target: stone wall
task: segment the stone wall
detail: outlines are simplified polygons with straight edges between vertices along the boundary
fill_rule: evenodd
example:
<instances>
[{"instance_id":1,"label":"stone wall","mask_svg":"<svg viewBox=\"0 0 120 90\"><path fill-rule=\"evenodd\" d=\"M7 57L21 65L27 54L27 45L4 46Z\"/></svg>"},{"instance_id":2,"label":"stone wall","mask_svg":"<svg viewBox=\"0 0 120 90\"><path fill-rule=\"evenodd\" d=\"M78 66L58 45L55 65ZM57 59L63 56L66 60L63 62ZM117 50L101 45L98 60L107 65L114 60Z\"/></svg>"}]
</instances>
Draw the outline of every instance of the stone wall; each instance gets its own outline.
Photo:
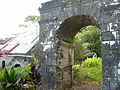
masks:
<instances>
[{"instance_id":1,"label":"stone wall","mask_svg":"<svg viewBox=\"0 0 120 90\"><path fill-rule=\"evenodd\" d=\"M0 57L0 67L2 67L2 61L5 61L5 66L7 66L13 58L11 55L11 57L7 56L2 56L4 57Z\"/></svg>"},{"instance_id":2,"label":"stone wall","mask_svg":"<svg viewBox=\"0 0 120 90\"><path fill-rule=\"evenodd\" d=\"M102 31L102 38L101 36L102 44L102 68L103 88L105 88L105 90L115 90L120 80L120 57L119 53L120 47L119 49L120 43L120 0L64 0L64 3L63 0L53 0L42 4L42 8L39 8L41 19L39 23L40 25L40 47L39 45L40 51L39 57L40 61L42 78L42 83L41 90L57 90L59 86L61 90L67 88L62 86L67 86L65 85L67 84L63 83L62 84L58 82L60 77L63 78L62 76L64 70L67 70L71 72L69 68L72 67L72 64L68 65L68 63L66 63L65 59L60 59L59 60L58 55L60 55L55 53L59 51L58 49L58 45L59 41L65 39L63 38L69 37L73 39L74 35L79 31L75 31L74 28L79 28L79 29L87 25L93 25L99 27ZM67 56L65 52L64 54L60 54L61 57L65 55L65 58L67 58ZM63 68L63 70L57 67L62 67L64 66L67 68ZM65 81L62 78L61 82ZM73 17L76 17L74 21ZM60 62L58 61L63 61L64 62ZM69 83L68 86L69 84L71 88L71 86ZM80 21L82 22L77 22ZM74 24L69 24L72 23ZM59 76L58 74L59 71Z\"/></svg>"},{"instance_id":3,"label":"stone wall","mask_svg":"<svg viewBox=\"0 0 120 90\"><path fill-rule=\"evenodd\" d=\"M0 68L2 65L2 61L5 61L5 66L10 67L15 65L18 64L21 66L24 66L34 61L32 59L30 56L22 55L21 56L17 55L5 55L1 57L0 58Z\"/></svg>"},{"instance_id":4,"label":"stone wall","mask_svg":"<svg viewBox=\"0 0 120 90\"><path fill-rule=\"evenodd\" d=\"M15 65L18 64L21 66L24 66L34 61L30 58L32 57L20 56L14 56L11 60L7 65L7 66L11 66L10 67ZM10 55L9 57L11 57ZM7 60L6 59L6 61L7 61Z\"/></svg>"}]
</instances>

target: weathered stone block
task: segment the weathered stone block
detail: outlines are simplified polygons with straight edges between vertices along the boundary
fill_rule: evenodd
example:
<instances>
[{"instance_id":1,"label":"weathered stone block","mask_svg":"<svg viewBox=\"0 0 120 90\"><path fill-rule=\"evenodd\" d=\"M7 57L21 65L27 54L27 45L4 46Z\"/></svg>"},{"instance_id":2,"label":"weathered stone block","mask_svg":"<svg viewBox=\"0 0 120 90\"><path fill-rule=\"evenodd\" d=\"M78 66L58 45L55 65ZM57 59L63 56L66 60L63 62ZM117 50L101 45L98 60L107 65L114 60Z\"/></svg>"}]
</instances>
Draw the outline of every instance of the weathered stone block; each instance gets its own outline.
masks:
<instances>
[{"instance_id":1,"label":"weathered stone block","mask_svg":"<svg viewBox=\"0 0 120 90\"><path fill-rule=\"evenodd\" d=\"M81 6L80 9L81 10L80 13L84 15L86 15L88 13L89 5L83 4L84 5L79 5Z\"/></svg>"},{"instance_id":2,"label":"weathered stone block","mask_svg":"<svg viewBox=\"0 0 120 90\"><path fill-rule=\"evenodd\" d=\"M120 40L120 30L116 31L116 39L119 40Z\"/></svg>"},{"instance_id":3,"label":"weathered stone block","mask_svg":"<svg viewBox=\"0 0 120 90\"><path fill-rule=\"evenodd\" d=\"M110 45L109 41L102 41L102 50L109 50L110 49Z\"/></svg>"},{"instance_id":4,"label":"weathered stone block","mask_svg":"<svg viewBox=\"0 0 120 90\"><path fill-rule=\"evenodd\" d=\"M106 32L111 31L109 29L109 25L106 23L101 23L100 25L102 32Z\"/></svg>"},{"instance_id":5,"label":"weathered stone block","mask_svg":"<svg viewBox=\"0 0 120 90\"><path fill-rule=\"evenodd\" d=\"M102 89L105 90L103 89L107 90L111 90L110 87L110 83L109 78L103 78L103 82L104 81L102 85Z\"/></svg>"},{"instance_id":6,"label":"weathered stone block","mask_svg":"<svg viewBox=\"0 0 120 90\"><path fill-rule=\"evenodd\" d=\"M110 41L110 49L118 49L119 47L119 41Z\"/></svg>"},{"instance_id":7,"label":"weathered stone block","mask_svg":"<svg viewBox=\"0 0 120 90\"><path fill-rule=\"evenodd\" d=\"M117 13L118 21L120 21L120 13Z\"/></svg>"},{"instance_id":8,"label":"weathered stone block","mask_svg":"<svg viewBox=\"0 0 120 90\"><path fill-rule=\"evenodd\" d=\"M78 15L78 14L80 11L79 7L81 6L75 6L73 7L74 11L74 14L77 15Z\"/></svg>"},{"instance_id":9,"label":"weathered stone block","mask_svg":"<svg viewBox=\"0 0 120 90\"><path fill-rule=\"evenodd\" d=\"M71 82L71 80L70 79L67 79L63 80L57 81L57 90L71 90L71 85L72 87Z\"/></svg>"},{"instance_id":10,"label":"weathered stone block","mask_svg":"<svg viewBox=\"0 0 120 90\"><path fill-rule=\"evenodd\" d=\"M103 51L102 52L102 57L103 59L108 60L111 62L115 59L114 58L118 56L117 53L118 55L118 50L108 50L110 51L105 50Z\"/></svg>"},{"instance_id":11,"label":"weathered stone block","mask_svg":"<svg viewBox=\"0 0 120 90\"><path fill-rule=\"evenodd\" d=\"M90 11L89 15L94 17L95 15L99 10L99 8L97 4L93 4L93 5L90 10L91 12Z\"/></svg>"},{"instance_id":12,"label":"weathered stone block","mask_svg":"<svg viewBox=\"0 0 120 90\"><path fill-rule=\"evenodd\" d=\"M111 78L110 81L110 90L116 90L116 87L119 87L117 86L118 84L118 78Z\"/></svg>"},{"instance_id":13,"label":"weathered stone block","mask_svg":"<svg viewBox=\"0 0 120 90\"><path fill-rule=\"evenodd\" d=\"M65 67L69 65L69 60L67 59L60 59L59 61L58 59L57 65L61 68Z\"/></svg>"},{"instance_id":14,"label":"weathered stone block","mask_svg":"<svg viewBox=\"0 0 120 90\"><path fill-rule=\"evenodd\" d=\"M101 33L103 34L101 38L102 38L102 41L110 41L115 40L115 36L111 33L113 32L105 32Z\"/></svg>"},{"instance_id":15,"label":"weathered stone block","mask_svg":"<svg viewBox=\"0 0 120 90\"><path fill-rule=\"evenodd\" d=\"M72 6L64 8L64 13L68 16L66 17L70 17L73 16L74 12L73 10L74 10Z\"/></svg>"},{"instance_id":16,"label":"weathered stone block","mask_svg":"<svg viewBox=\"0 0 120 90\"><path fill-rule=\"evenodd\" d=\"M105 64L107 65L102 66L102 77L105 78L118 78L118 66L116 65L115 67L114 63L112 66L111 63L109 64Z\"/></svg>"}]
</instances>

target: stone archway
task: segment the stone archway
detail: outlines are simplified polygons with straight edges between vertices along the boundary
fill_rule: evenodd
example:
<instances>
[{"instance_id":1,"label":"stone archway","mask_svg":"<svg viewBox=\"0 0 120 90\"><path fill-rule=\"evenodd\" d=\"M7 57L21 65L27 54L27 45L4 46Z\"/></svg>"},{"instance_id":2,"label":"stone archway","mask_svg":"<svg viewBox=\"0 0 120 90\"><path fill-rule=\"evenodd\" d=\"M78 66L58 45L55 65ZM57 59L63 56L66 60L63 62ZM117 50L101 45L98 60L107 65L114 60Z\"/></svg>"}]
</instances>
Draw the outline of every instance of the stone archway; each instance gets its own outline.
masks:
<instances>
[{"instance_id":1,"label":"stone archway","mask_svg":"<svg viewBox=\"0 0 120 90\"><path fill-rule=\"evenodd\" d=\"M119 68L120 68L118 64L119 64L119 42L120 38L119 29L120 14L118 9L119 7L119 3L120 1L116 0L69 0L65 0L65 2L62 1L64 0L52 0L54 1L47 2L43 4L42 3L42 8L39 8L40 13L41 15L41 19L39 23L40 25L40 44L39 49L40 47L40 53L39 55L41 68L42 80L42 84L41 89L44 90L63 90L70 89L71 85L66 82L67 81L62 80L60 81L64 84L58 83L60 82L59 78L58 77L62 75L62 71L60 71L57 64L58 62L58 48L59 43L63 38L63 36L67 37L69 36L73 37L75 33L70 34L70 33L64 31L62 27L68 28L74 26L75 25L70 24L70 22L73 18L75 22L73 23L78 24L74 27L77 28L76 26L80 26L82 27L90 24L94 25L98 27L102 30L102 34L103 36L101 37L102 43L102 61L103 59L102 66L103 64L102 69L103 87L107 90L115 90L119 81L119 74L120 76ZM80 18L81 16L81 18L80 22L84 24L78 25L80 24L79 20L77 23L77 17ZM90 22L86 22L87 19ZM65 86L66 87L61 87L61 86ZM67 26L66 23L63 22L67 22ZM60 44L63 45L64 43ZM71 70L70 68L69 71Z\"/></svg>"},{"instance_id":2,"label":"stone archway","mask_svg":"<svg viewBox=\"0 0 120 90\"><path fill-rule=\"evenodd\" d=\"M79 31L80 33L80 29L86 26L91 25L95 26L99 28L100 28L100 26L96 20L92 17L88 15L75 15L77 16L73 16L68 18L61 23L59 29L57 30L56 37L57 38L60 40L63 40L63 38L69 38L74 39L74 37Z\"/></svg>"},{"instance_id":3,"label":"stone archway","mask_svg":"<svg viewBox=\"0 0 120 90\"><path fill-rule=\"evenodd\" d=\"M80 30L81 28L89 25L93 25L99 28L99 25L95 19L90 16L86 15L77 15L75 16L69 17L69 18L63 21L60 25L60 26L56 32L56 38L60 41L57 44L57 50L56 50L58 57L55 58L57 59L56 62L58 64L56 64L58 76L57 77L58 81L57 82L58 88L56 89L61 90L70 89L72 86L71 82L73 82L72 69L73 64L74 66L74 45L71 43L64 42L64 38L73 40L75 36L79 31L80 33Z\"/></svg>"}]
</instances>

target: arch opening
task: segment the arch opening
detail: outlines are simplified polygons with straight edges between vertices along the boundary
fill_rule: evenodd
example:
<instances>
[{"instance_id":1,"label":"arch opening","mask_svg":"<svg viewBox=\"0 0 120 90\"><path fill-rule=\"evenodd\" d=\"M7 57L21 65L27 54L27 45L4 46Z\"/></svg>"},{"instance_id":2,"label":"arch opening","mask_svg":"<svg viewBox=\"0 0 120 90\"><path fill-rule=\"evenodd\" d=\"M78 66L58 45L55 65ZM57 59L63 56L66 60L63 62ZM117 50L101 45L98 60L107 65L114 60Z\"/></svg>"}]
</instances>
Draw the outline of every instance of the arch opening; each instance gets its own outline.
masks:
<instances>
[{"instance_id":1,"label":"arch opening","mask_svg":"<svg viewBox=\"0 0 120 90\"><path fill-rule=\"evenodd\" d=\"M63 42L65 38L72 39L73 40L75 36L79 31L80 33L80 29L86 26L91 25L95 26L99 28L100 28L99 25L99 23L92 17L88 15L75 15L77 16L73 16L65 20L63 21L65 22L62 22L56 34L56 36L59 40L63 40Z\"/></svg>"},{"instance_id":2,"label":"arch opening","mask_svg":"<svg viewBox=\"0 0 120 90\"><path fill-rule=\"evenodd\" d=\"M14 66L15 68L20 67L22 66L19 64L15 64Z\"/></svg>"},{"instance_id":3,"label":"arch opening","mask_svg":"<svg viewBox=\"0 0 120 90\"><path fill-rule=\"evenodd\" d=\"M90 54L90 56L91 58L94 54L94 57L96 53L97 55L95 56L101 57L101 44L100 38L101 34L101 29L99 23L92 17L88 15L78 15L70 17L62 22L58 30L57 31L56 36L58 40L65 42L74 44L75 38L78 33L82 33L83 28L85 30L87 28L93 32L90 33L95 32L95 34L99 35L97 38L99 43L97 44L100 44L99 47L100 53L93 52L95 50L91 51L91 53L87 56L89 57ZM93 41L92 43L96 43L97 42ZM99 46L96 44L94 46L96 45ZM94 38L96 38L95 36Z\"/></svg>"}]
</instances>

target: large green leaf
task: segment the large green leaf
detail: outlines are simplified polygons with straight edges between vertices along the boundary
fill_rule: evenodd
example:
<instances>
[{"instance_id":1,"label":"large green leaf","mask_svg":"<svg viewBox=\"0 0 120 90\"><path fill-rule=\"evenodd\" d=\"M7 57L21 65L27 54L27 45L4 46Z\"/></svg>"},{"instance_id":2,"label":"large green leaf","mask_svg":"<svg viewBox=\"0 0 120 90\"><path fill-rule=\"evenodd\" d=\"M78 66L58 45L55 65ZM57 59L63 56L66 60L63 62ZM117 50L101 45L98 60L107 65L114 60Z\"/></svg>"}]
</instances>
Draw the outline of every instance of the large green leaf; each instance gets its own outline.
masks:
<instances>
[{"instance_id":1,"label":"large green leaf","mask_svg":"<svg viewBox=\"0 0 120 90\"><path fill-rule=\"evenodd\" d=\"M8 88L14 84L11 83L7 83L6 88Z\"/></svg>"},{"instance_id":2,"label":"large green leaf","mask_svg":"<svg viewBox=\"0 0 120 90\"><path fill-rule=\"evenodd\" d=\"M5 77L3 77L6 81L6 82L10 81L10 77L7 69L5 67L4 71L4 75L3 76Z\"/></svg>"},{"instance_id":3,"label":"large green leaf","mask_svg":"<svg viewBox=\"0 0 120 90\"><path fill-rule=\"evenodd\" d=\"M15 84L17 84L17 85L21 83L19 83L21 79L20 77L16 82Z\"/></svg>"},{"instance_id":4,"label":"large green leaf","mask_svg":"<svg viewBox=\"0 0 120 90\"><path fill-rule=\"evenodd\" d=\"M2 86L0 82L0 90L4 90L3 86Z\"/></svg>"},{"instance_id":5,"label":"large green leaf","mask_svg":"<svg viewBox=\"0 0 120 90\"><path fill-rule=\"evenodd\" d=\"M5 89L7 84L6 82L1 82L0 84L3 89Z\"/></svg>"},{"instance_id":6,"label":"large green leaf","mask_svg":"<svg viewBox=\"0 0 120 90\"><path fill-rule=\"evenodd\" d=\"M15 79L16 71L14 69L14 67L11 68L9 74L10 72L10 81L8 82L15 83L16 81L16 77Z\"/></svg>"}]
</instances>

